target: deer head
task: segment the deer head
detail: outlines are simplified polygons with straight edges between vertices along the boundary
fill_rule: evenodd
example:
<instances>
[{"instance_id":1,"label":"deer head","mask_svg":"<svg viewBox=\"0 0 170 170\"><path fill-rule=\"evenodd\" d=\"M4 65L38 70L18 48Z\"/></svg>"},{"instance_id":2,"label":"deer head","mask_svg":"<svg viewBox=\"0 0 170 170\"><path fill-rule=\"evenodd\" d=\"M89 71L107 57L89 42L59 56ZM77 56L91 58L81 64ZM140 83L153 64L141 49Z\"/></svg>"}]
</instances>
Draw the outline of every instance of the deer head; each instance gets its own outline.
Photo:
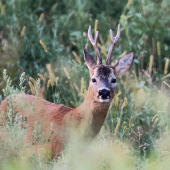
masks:
<instances>
[{"instance_id":1,"label":"deer head","mask_svg":"<svg viewBox=\"0 0 170 170\"><path fill-rule=\"evenodd\" d=\"M113 65L111 65L111 55L114 48L120 36L120 25L118 25L118 29L116 37L113 37L113 34L111 29L110 28L111 44L106 61L106 65L102 65L102 59L97 45L98 35L99 31L96 31L94 40L91 34L91 25L88 30L88 35L89 39L93 46L97 57L97 63L94 59L93 56L90 55L84 47L84 56L85 62L89 70L90 74L90 79L89 88L90 94L95 102L109 102L113 99L114 93L114 88L115 88L117 84L116 79L118 76L122 75L127 71L129 70L133 61L134 56L134 52L130 52L122 57L122 58Z\"/></svg>"}]
</instances>

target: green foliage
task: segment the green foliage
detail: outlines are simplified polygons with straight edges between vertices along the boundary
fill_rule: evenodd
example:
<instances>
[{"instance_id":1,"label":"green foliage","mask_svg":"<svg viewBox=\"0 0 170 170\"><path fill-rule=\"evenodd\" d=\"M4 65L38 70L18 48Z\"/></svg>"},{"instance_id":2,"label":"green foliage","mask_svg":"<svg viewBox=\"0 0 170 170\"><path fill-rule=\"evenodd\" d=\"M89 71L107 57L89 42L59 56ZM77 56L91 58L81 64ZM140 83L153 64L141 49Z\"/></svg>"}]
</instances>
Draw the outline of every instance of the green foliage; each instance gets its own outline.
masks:
<instances>
[{"instance_id":1,"label":"green foliage","mask_svg":"<svg viewBox=\"0 0 170 170\"><path fill-rule=\"evenodd\" d=\"M113 52L114 60L118 60L123 52L128 52L131 50L135 52L135 58L133 66L130 72L126 75L118 78L118 85L115 91L115 97L110 108L106 121L98 137L93 144L87 147L85 144L80 145L76 143L70 144L63 153L62 158L58 160L58 163L49 159L49 153L45 153L48 159L44 159L39 156L35 155L28 159L23 156L23 142L24 134L26 127L26 119L13 112L9 101L9 113L4 117L4 122L3 126L6 133L10 134L11 138L8 142L0 141L0 147L1 153L7 153L4 155L0 153L1 169L24 169L46 169L152 169L168 169L169 151L168 137L170 128L169 103L169 89L170 87L169 74L164 75L164 67L166 59L170 58L170 32L169 25L170 21L169 0L145 0L113 1L109 0L101 1L96 0L92 1L73 0L69 1L25 0L1 0L0 11L0 82L0 96L6 97L10 94L22 92L31 93L30 86L27 84L31 81L29 76L33 77L37 83L34 89L38 95L40 81L36 73L40 73L46 78L42 82L43 91L47 91L46 99L52 102L66 104L67 106L76 107L80 105L83 100L88 87L89 77L89 73L84 61L82 47L88 44L88 51L94 55L94 51L87 38L87 30L90 24L94 28L95 19L98 19L99 43L107 53L110 45L109 31L110 27L115 35L117 28L117 24L120 23L121 29L121 37ZM35 142L40 142L42 145L49 140L45 138L40 126L35 123L34 133L32 137ZM53 86L52 84L47 88L49 80L52 81L51 73L60 78ZM46 64L51 64L52 68L51 72L46 68ZM81 63L81 65L72 52L75 51ZM66 68L70 78L65 74L63 68ZM106 58L103 51L101 52L104 62ZM18 121L22 121L22 126L18 126ZM9 77L5 70L3 75L3 73L4 68L8 70ZM40 44L40 39L45 45ZM169 67L166 71L169 73ZM118 147L118 151L114 148Z\"/></svg>"}]
</instances>

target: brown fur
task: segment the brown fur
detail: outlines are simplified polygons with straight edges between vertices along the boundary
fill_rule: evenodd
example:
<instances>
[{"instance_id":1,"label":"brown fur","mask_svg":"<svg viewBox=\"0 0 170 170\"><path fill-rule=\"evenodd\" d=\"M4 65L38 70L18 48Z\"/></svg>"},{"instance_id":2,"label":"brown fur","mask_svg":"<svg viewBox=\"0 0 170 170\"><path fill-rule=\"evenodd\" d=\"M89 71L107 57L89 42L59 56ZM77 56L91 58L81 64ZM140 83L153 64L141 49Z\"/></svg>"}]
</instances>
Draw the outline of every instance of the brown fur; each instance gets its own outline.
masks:
<instances>
[{"instance_id":1,"label":"brown fur","mask_svg":"<svg viewBox=\"0 0 170 170\"><path fill-rule=\"evenodd\" d=\"M16 95L12 95L12 103L15 112L19 112L25 117L27 117L27 124L30 126L26 132L25 139L25 147L28 147L31 143L31 138L35 121L40 125L42 132L45 132L45 139L50 139L50 142L45 144L45 149L51 151L51 157L54 158L56 154L61 152L64 147L64 143L67 143L72 130L75 130L80 128L84 128L82 134L78 137L86 139L85 138L93 139L97 135L101 128L106 117L109 107L109 103L105 103L101 104L97 102L91 102L92 96L87 95L85 100L82 105L77 108L73 109L67 107L63 105L58 105L47 101L41 98L38 98L34 96L25 94L20 94ZM7 104L7 98L1 102L1 111L4 112L8 111ZM32 149L38 151L38 149L42 147L38 142ZM54 134L50 135L49 130L50 132L50 124L53 123L53 128Z\"/></svg>"},{"instance_id":2,"label":"brown fur","mask_svg":"<svg viewBox=\"0 0 170 170\"><path fill-rule=\"evenodd\" d=\"M121 58L117 64L113 67L107 65L97 64L92 56L84 49L85 61L89 69L91 79L95 78L97 82L90 81L88 91L85 99L83 103L78 107L73 109L67 107L63 105L58 105L47 101L41 98L34 96L25 94L11 95L1 103L1 110L2 114L6 113L8 109L7 104L7 100L11 100L14 111L18 112L27 118L27 123L30 127L26 130L24 146L28 147L32 141L32 135L34 127L35 121L40 125L42 132L45 132L45 139L50 139L50 142L46 142L44 146L46 150L51 150L51 158L53 158L61 152L62 152L65 143L67 143L71 137L73 130L77 135L79 139L92 140L99 132L106 118L110 103L113 98L114 94L114 88L117 84L112 83L112 78L116 79L116 77L125 73L130 67L132 63L134 54L132 52L128 54ZM110 98L104 101L99 98L99 89L110 89ZM34 151L42 147L40 144L35 142ZM50 126L51 122L53 125L53 129L54 133L52 135L49 133L51 130ZM3 122L1 118L0 123Z\"/></svg>"}]
</instances>

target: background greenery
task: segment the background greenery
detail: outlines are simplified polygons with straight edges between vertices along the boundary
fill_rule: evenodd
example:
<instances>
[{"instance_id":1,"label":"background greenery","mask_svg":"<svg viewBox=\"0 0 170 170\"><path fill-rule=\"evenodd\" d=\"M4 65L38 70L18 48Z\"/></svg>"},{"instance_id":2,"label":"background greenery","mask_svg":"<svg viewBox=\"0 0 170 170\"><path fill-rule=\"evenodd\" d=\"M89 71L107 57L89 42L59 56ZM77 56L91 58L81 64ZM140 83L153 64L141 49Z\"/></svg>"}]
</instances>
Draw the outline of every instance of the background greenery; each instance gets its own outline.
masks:
<instances>
[{"instance_id":1,"label":"background greenery","mask_svg":"<svg viewBox=\"0 0 170 170\"><path fill-rule=\"evenodd\" d=\"M42 96L52 102L64 104L71 107L76 107L82 103L89 83L89 75L87 67L84 63L83 52L83 46L87 45L88 51L94 55L94 51L89 42L87 36L88 25L92 25L94 34L95 20L98 20L97 30L99 31L99 45L104 62L110 45L109 28L113 30L115 36L119 22L121 29L121 37L116 46L113 53L114 59L113 63L125 53L131 51L135 51L135 59L131 71L119 79L114 98L106 120L100 134L96 140L97 144L96 146L91 145L89 153L99 158L101 161L100 169L124 169L121 163L126 162L125 167L129 167L129 169L153 169L157 168L168 169L168 161L170 149L168 142L170 121L169 110L169 76L170 40L170 5L169 0L120 0L122 1L108 0L103 1L95 0L92 1L88 0L84 1L80 0L61 1L53 0L49 1L45 0L0 0L0 95L4 98L2 91L6 86L3 76L3 70L6 69L13 82L15 88L22 90L19 84L19 78L21 73L25 72L25 79L26 93L30 93L34 94L34 88L36 85L30 77L37 79L39 73L46 78L41 83ZM76 163L76 157L72 159L73 150L67 150L60 163L56 164L51 160L42 164L41 160L36 157L31 158L31 161L25 162L24 167L41 169L50 168L70 169L70 161L76 169L83 169L83 167L94 169L93 165L99 161L95 160L91 166L91 159L87 160L89 167L86 167L84 162L85 156L81 157L80 165ZM23 168L20 164L22 156L17 155L17 161L13 155L6 151L7 155L1 160L3 168ZM108 151L111 146L115 147L119 148L120 153L115 150L112 150L120 157L118 163L110 163L118 160ZM14 147L20 153L20 146ZM101 147L104 149L99 152L95 151ZM40 39L46 47L44 47L40 44ZM75 152L80 156L79 150ZM106 155L101 157L104 152ZM129 156L133 159L128 160ZM10 153L14 151L11 148ZM34 87L30 86L31 82ZM10 162L9 166L6 162Z\"/></svg>"}]
</instances>

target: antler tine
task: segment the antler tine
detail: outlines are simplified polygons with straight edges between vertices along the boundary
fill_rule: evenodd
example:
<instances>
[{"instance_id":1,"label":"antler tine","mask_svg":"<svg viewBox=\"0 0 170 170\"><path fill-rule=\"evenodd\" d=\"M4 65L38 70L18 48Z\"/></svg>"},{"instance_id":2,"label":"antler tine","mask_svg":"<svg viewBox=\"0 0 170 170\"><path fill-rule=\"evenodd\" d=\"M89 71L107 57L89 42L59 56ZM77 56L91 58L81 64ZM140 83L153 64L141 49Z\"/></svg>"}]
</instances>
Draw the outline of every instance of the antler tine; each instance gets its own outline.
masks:
<instances>
[{"instance_id":1,"label":"antler tine","mask_svg":"<svg viewBox=\"0 0 170 170\"><path fill-rule=\"evenodd\" d=\"M112 52L120 36L120 23L118 26L118 30L116 36L117 37L113 37L113 33L111 29L110 30L111 41L111 45L109 50L106 62L106 65L111 65L111 58Z\"/></svg>"},{"instance_id":2,"label":"antler tine","mask_svg":"<svg viewBox=\"0 0 170 170\"><path fill-rule=\"evenodd\" d=\"M101 58L99 50L97 46L98 34L100 32L96 31L95 36L95 41L93 38L91 32L91 26L90 24L88 31L88 37L90 41L93 46L94 49L97 56L97 64L102 64L102 58Z\"/></svg>"}]
</instances>

